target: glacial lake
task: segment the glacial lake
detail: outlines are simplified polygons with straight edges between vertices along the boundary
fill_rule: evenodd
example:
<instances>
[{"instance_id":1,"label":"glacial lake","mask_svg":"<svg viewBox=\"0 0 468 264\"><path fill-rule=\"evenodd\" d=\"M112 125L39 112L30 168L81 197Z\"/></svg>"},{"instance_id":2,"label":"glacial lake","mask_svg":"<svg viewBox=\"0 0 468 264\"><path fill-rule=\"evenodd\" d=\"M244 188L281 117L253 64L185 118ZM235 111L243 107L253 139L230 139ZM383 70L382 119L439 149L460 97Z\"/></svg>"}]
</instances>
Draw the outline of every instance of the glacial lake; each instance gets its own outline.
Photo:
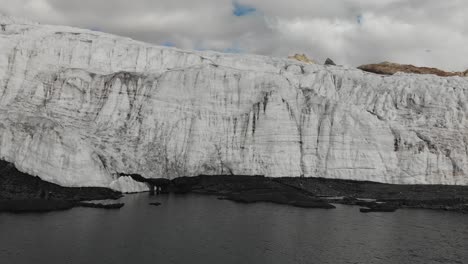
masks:
<instances>
[{"instance_id":1,"label":"glacial lake","mask_svg":"<svg viewBox=\"0 0 468 264\"><path fill-rule=\"evenodd\" d=\"M87 208L76 208L66 211L38 214L18 214L0 213L0 263L19 264L118 263L217 263L223 264L300 263L392 263L468 263L468 215L426 210L399 210L394 213L360 213L358 207L338 205L336 210L306 209L266 203L250 204L240 204L223 200L217 200L215 196L192 195L164 195L151 197L147 193L124 196L125 206L119 210L107 210ZM161 206L156 207L147 204L156 201L162 202Z\"/></svg>"}]
</instances>

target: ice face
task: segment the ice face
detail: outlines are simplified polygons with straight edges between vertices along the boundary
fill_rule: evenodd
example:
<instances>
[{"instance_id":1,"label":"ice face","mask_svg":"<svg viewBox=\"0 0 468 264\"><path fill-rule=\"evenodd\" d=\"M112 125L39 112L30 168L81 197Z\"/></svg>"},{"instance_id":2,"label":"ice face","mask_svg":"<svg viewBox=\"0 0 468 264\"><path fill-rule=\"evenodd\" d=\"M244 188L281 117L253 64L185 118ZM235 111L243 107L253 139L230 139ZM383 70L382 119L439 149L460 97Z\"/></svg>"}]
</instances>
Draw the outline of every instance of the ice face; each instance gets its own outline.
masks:
<instances>
[{"instance_id":1,"label":"ice face","mask_svg":"<svg viewBox=\"0 0 468 264\"><path fill-rule=\"evenodd\" d=\"M467 105L468 79L459 77L443 78L431 75L398 74L393 76L381 76L346 67L305 64L293 60L250 55L188 51L156 46L104 33L62 26L41 25L2 17L0 33L0 158L14 163L20 170L64 186L126 186L135 186L117 178L118 173L137 173L147 177L170 178L203 174L224 174L338 178L408 184L468 184L467 141Z\"/></svg>"}]
</instances>

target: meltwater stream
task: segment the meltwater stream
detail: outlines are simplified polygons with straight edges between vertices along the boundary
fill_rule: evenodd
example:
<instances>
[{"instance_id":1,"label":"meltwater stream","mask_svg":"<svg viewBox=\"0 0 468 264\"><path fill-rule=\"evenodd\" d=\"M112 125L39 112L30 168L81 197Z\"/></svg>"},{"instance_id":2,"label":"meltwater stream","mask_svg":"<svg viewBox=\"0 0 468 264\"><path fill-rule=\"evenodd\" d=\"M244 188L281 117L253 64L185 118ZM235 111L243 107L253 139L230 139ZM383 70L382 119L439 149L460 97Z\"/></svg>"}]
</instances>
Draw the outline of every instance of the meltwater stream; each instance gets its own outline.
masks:
<instances>
[{"instance_id":1,"label":"meltwater stream","mask_svg":"<svg viewBox=\"0 0 468 264\"><path fill-rule=\"evenodd\" d=\"M52 264L77 263L221 263L226 264L233 263L282 263L413 263L468 263L468 215L424 210L399 210L394 213L360 213L357 207L338 205L334 210L306 209L266 203L250 204L240 204L200 195L166 195L150 197L146 193L122 197L126 205L120 210L106 210L87 208L76 208L66 211L41 214L0 214L0 262L7 264L47 263ZM147 204L156 201L163 202L158 208Z\"/></svg>"}]
</instances>

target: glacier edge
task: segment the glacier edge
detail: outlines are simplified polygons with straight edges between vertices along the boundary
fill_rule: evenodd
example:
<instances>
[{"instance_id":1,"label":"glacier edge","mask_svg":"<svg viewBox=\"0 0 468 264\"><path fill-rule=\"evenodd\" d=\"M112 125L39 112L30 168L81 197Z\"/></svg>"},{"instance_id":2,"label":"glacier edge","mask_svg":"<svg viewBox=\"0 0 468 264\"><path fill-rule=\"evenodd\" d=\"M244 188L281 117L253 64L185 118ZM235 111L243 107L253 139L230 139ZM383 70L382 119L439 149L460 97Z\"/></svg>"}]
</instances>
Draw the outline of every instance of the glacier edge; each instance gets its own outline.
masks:
<instances>
[{"instance_id":1,"label":"glacier edge","mask_svg":"<svg viewBox=\"0 0 468 264\"><path fill-rule=\"evenodd\" d=\"M70 27L42 25L2 18L0 36L0 158L15 164L20 170L64 186L117 186L118 173L137 173L147 177L169 178L207 174L265 175L270 177L295 176L364 180L401 184L468 184L467 105L468 79L459 77L444 78L431 75L398 74L393 76L381 76L346 67L303 64L294 60L257 56L188 51L156 46L108 34Z\"/></svg>"}]
</instances>

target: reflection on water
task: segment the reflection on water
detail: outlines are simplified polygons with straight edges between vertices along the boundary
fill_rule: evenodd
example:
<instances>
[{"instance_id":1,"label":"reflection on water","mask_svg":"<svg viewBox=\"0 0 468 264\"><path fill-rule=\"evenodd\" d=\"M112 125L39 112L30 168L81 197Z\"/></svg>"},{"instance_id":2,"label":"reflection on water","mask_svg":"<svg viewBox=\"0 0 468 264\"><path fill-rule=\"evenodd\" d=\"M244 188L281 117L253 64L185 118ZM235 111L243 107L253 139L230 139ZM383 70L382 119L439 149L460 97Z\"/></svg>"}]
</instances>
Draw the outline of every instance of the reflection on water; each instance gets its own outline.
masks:
<instances>
[{"instance_id":1,"label":"reflection on water","mask_svg":"<svg viewBox=\"0 0 468 264\"><path fill-rule=\"evenodd\" d=\"M361 214L356 207L338 205L335 210L307 209L264 203L247 205L218 200L214 197L194 195L149 197L146 193L126 196L123 200L127 204L120 210L104 210L89 208L75 208L68 211L26 215L0 214L0 263L50 263L54 264L73 263L279 263L461 263L468 260L468 215L424 210L400 210L395 213L377 213ZM147 204L152 201L160 201L164 205L156 207Z\"/></svg>"}]
</instances>

